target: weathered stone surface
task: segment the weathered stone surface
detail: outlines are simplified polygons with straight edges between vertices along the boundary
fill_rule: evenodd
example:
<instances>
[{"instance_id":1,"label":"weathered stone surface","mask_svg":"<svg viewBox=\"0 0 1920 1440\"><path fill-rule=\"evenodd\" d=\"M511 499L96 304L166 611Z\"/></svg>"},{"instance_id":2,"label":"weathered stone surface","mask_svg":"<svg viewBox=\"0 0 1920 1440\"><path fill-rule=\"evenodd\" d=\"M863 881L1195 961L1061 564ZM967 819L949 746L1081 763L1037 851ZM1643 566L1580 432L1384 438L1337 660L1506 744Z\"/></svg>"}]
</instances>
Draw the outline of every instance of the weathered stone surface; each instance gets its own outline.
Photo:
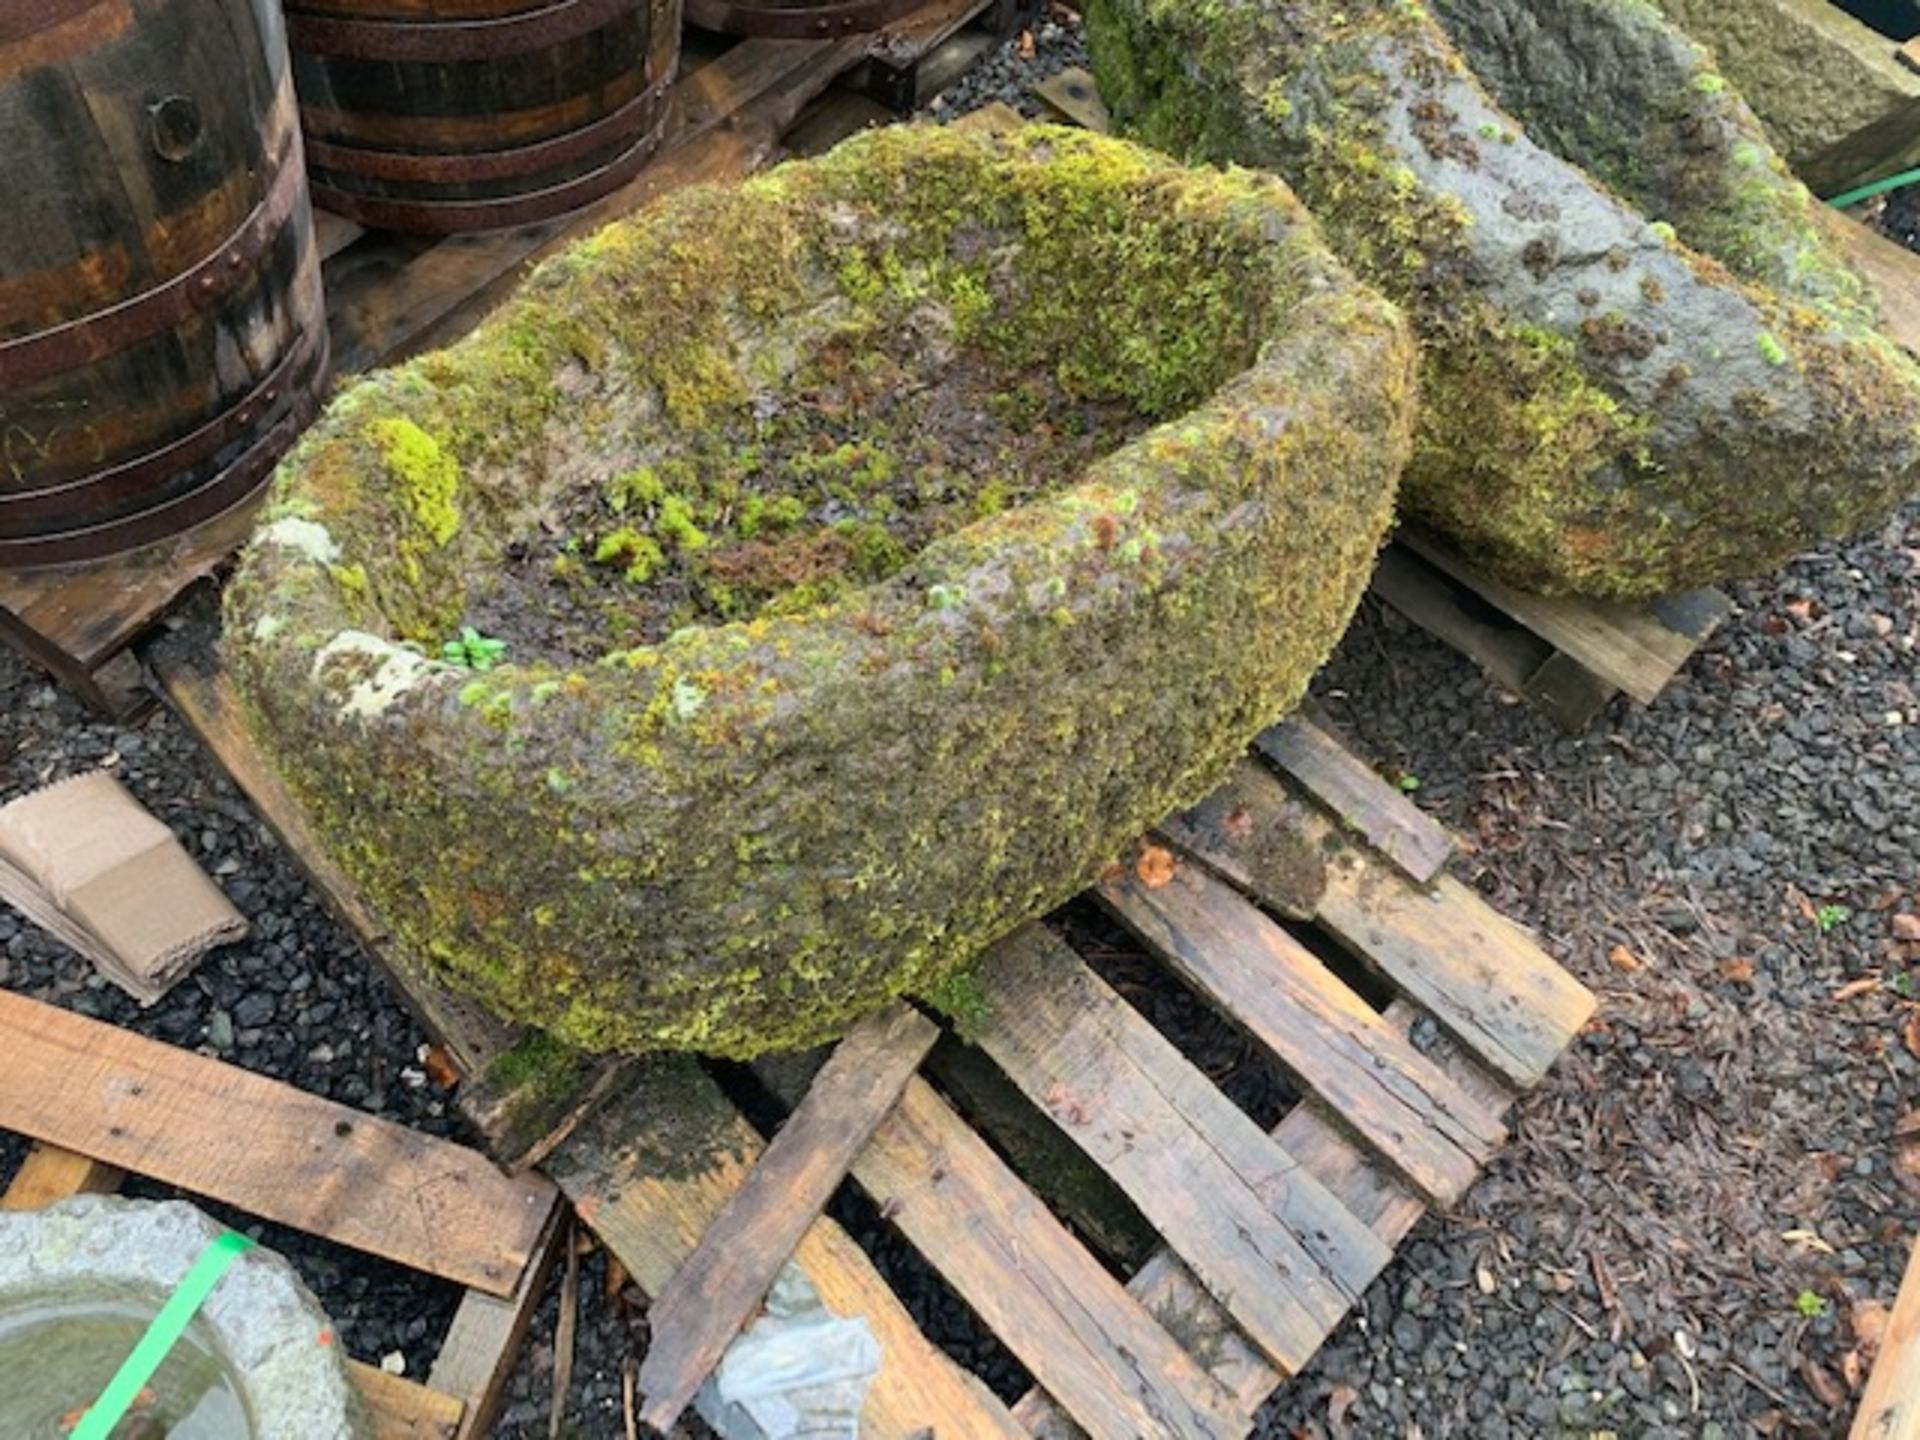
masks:
<instances>
[{"instance_id":1,"label":"weathered stone surface","mask_svg":"<svg viewBox=\"0 0 1920 1440\"><path fill-rule=\"evenodd\" d=\"M1605 1L1444 7L1538 133L1490 99L1442 28L1418 6L1385 0L1097 0L1088 18L1103 93L1123 126L1173 151L1270 167L1288 179L1325 225L1335 249L1408 309L1426 343L1422 422L1403 503L1508 579L1536 589L1633 598L1768 568L1818 538L1874 524L1911 490L1920 447L1920 376L1870 325L1859 282L1824 248L1811 208L1705 59L1638 0ZM1556 148L1606 174L1601 186ZM1650 221L1623 198L1636 194L1654 208Z\"/></svg>"},{"instance_id":2,"label":"weathered stone surface","mask_svg":"<svg viewBox=\"0 0 1920 1440\"><path fill-rule=\"evenodd\" d=\"M1920 98L1920 76L1897 61L1897 44L1849 15L1830 0L1658 0L1665 13L1715 53L1721 68L1747 96L1786 156L1795 163L1809 159L1851 133Z\"/></svg>"},{"instance_id":3,"label":"weathered stone surface","mask_svg":"<svg viewBox=\"0 0 1920 1440\"><path fill-rule=\"evenodd\" d=\"M235 1258L199 1311L194 1336L219 1355L250 1414L253 1440L372 1440L374 1431L346 1374L343 1349L333 1340L331 1323L284 1258L258 1247ZM15 1306L44 1302L132 1301L158 1310L223 1227L187 1203L139 1201L83 1195L35 1212L0 1212L0 1314Z\"/></svg>"},{"instance_id":4,"label":"weathered stone surface","mask_svg":"<svg viewBox=\"0 0 1920 1440\"><path fill-rule=\"evenodd\" d=\"M937 992L980 946L1070 895L1143 826L1207 791L1250 735L1293 704L1358 603L1410 441L1413 349L1399 316L1334 262L1299 204L1272 177L1188 170L1122 142L1043 126L1011 136L898 127L731 189L694 191L601 233L538 270L520 295L460 345L349 387L289 460L227 598L227 653L263 744L396 937L497 1009L590 1048L693 1048L736 1055L819 1041L894 994ZM953 384L982 374L1010 446L1129 415L1140 425L1038 485L992 452L941 471L928 456ZM479 615L512 637L511 597L542 614L485 674L439 659L442 641ZM912 397L902 428L848 435L844 415L879 415L865 389ZM852 581L824 566L845 540Z\"/></svg>"}]
</instances>

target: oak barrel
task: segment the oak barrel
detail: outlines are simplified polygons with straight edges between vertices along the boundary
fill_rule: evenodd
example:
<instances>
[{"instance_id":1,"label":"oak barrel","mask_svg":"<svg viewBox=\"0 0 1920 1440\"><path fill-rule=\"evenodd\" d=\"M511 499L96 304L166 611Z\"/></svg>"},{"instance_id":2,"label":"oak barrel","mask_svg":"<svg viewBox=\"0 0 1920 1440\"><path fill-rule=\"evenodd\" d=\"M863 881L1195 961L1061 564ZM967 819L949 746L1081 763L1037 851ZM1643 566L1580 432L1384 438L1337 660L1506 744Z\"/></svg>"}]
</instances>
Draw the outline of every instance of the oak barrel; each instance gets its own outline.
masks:
<instances>
[{"instance_id":1,"label":"oak barrel","mask_svg":"<svg viewBox=\"0 0 1920 1440\"><path fill-rule=\"evenodd\" d=\"M633 178L660 146L679 55L680 0L287 0L286 8L315 202L371 226L438 236L543 220L590 203Z\"/></svg>"},{"instance_id":2,"label":"oak barrel","mask_svg":"<svg viewBox=\"0 0 1920 1440\"><path fill-rule=\"evenodd\" d=\"M787 0L685 0L687 21L704 28L734 35L780 38L825 38L874 31L913 10L922 0Z\"/></svg>"},{"instance_id":3,"label":"oak barrel","mask_svg":"<svg viewBox=\"0 0 1920 1440\"><path fill-rule=\"evenodd\" d=\"M214 517L251 496L315 410L326 369L324 308L285 40L276 0L9 0L0 7L0 133L8 137L6 203L0 206L0 567L17 568L92 559L161 539Z\"/></svg>"}]
</instances>

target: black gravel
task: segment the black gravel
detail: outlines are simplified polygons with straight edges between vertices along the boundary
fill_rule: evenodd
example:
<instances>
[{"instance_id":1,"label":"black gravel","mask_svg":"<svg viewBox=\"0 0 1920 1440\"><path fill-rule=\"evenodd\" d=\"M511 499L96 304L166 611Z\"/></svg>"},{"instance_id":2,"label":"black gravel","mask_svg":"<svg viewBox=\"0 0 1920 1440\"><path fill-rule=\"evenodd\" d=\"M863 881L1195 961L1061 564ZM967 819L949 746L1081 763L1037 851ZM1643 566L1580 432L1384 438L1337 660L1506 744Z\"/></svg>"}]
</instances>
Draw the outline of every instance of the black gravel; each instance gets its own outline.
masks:
<instances>
[{"instance_id":1,"label":"black gravel","mask_svg":"<svg viewBox=\"0 0 1920 1440\"><path fill-rule=\"evenodd\" d=\"M1538 926L1552 952L1603 997L1599 1022L1517 1113L1511 1143L1454 1217L1425 1222L1352 1320L1264 1417L1262 1435L1534 1437L1551 1433L1693 1438L1841 1433L1856 1318L1893 1299L1920 1213L1920 1155L1895 1153L1894 1124L1920 1100L1912 992L1920 946L1894 939L1894 916L1920 909L1920 709L1913 655L1920 638L1920 505L1877 537L1803 557L1775 579L1737 587L1738 612L1673 689L1644 711L1620 702L1590 733L1570 739L1487 684L1469 663L1371 601L1316 689L1337 721L1380 761L1420 777L1420 802L1475 841L1465 874L1503 910Z\"/></svg>"}]
</instances>

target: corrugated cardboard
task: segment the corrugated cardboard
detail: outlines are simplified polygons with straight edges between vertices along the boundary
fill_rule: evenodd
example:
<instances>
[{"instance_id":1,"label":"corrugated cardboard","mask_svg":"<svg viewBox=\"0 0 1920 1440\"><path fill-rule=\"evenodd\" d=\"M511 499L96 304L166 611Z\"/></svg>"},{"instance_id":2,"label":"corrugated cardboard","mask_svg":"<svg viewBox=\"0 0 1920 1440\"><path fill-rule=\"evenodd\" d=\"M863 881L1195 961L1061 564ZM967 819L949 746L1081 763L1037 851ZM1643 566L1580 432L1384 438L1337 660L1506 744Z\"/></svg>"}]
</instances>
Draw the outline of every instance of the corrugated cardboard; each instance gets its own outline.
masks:
<instances>
[{"instance_id":1,"label":"corrugated cardboard","mask_svg":"<svg viewBox=\"0 0 1920 1440\"><path fill-rule=\"evenodd\" d=\"M151 1006L209 949L244 936L247 922L187 854L167 827L145 810L109 773L98 771L62 781L0 807L0 896L93 961L106 977Z\"/></svg>"}]
</instances>

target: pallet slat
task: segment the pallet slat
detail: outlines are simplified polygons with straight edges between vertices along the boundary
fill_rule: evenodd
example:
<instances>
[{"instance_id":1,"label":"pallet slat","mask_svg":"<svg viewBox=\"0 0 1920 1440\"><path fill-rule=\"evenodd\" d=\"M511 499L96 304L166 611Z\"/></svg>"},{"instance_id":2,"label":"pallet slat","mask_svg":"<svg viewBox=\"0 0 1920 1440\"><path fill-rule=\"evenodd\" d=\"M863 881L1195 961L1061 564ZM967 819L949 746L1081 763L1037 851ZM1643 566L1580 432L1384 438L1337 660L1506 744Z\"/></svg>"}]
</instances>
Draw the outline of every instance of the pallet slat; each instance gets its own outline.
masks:
<instances>
[{"instance_id":1,"label":"pallet slat","mask_svg":"<svg viewBox=\"0 0 1920 1440\"><path fill-rule=\"evenodd\" d=\"M536 1176L509 1180L476 1152L300 1091L294 1087L0 990L0 1125L354 1248L496 1295L509 1294L526 1268L553 1201L552 1187Z\"/></svg>"},{"instance_id":2,"label":"pallet slat","mask_svg":"<svg viewBox=\"0 0 1920 1440\"><path fill-rule=\"evenodd\" d=\"M649 1296L661 1292L746 1174L763 1147L755 1131L690 1058L661 1057L640 1062L626 1087L557 1147L546 1167L589 1226ZM982 1440L1027 1440L1004 1405L927 1341L865 1254L837 1224L823 1217L808 1229L793 1257L832 1313L864 1318L885 1356L862 1411L862 1440L922 1440L927 1427Z\"/></svg>"},{"instance_id":3,"label":"pallet slat","mask_svg":"<svg viewBox=\"0 0 1920 1440\"><path fill-rule=\"evenodd\" d=\"M1916 1243L1856 1414L1848 1440L1920 1440L1920 1241Z\"/></svg>"},{"instance_id":4,"label":"pallet slat","mask_svg":"<svg viewBox=\"0 0 1920 1440\"><path fill-rule=\"evenodd\" d=\"M1283 929L1198 865L1187 863L1156 889L1129 873L1102 881L1097 895L1153 952L1259 1040L1312 1091L1428 1197L1445 1204L1458 1199L1504 1138L1504 1127L1464 1094Z\"/></svg>"},{"instance_id":5,"label":"pallet slat","mask_svg":"<svg viewBox=\"0 0 1920 1440\"><path fill-rule=\"evenodd\" d=\"M1032 925L994 948L980 964L981 985L992 999L974 1039L1122 1188L1283 1373L1301 1368L1392 1254L1321 1186L1301 1176L1299 1165L1050 931Z\"/></svg>"},{"instance_id":6,"label":"pallet slat","mask_svg":"<svg viewBox=\"0 0 1920 1440\"><path fill-rule=\"evenodd\" d=\"M938 1027L902 1001L858 1024L837 1046L801 1102L702 1236L696 1249L655 1298L649 1313L651 1342L637 1378L644 1402L639 1419L666 1433L766 1295L799 1242L843 1182L849 1166L917 1070L939 1034Z\"/></svg>"},{"instance_id":7,"label":"pallet slat","mask_svg":"<svg viewBox=\"0 0 1920 1440\"><path fill-rule=\"evenodd\" d=\"M1093 1440L1238 1436L1246 1423L1227 1394L1088 1252L926 1082L916 1078L856 1162L852 1174L885 1215Z\"/></svg>"},{"instance_id":8,"label":"pallet slat","mask_svg":"<svg viewBox=\"0 0 1920 1440\"><path fill-rule=\"evenodd\" d=\"M1593 996L1542 951L1532 937L1448 875L1421 887L1366 846L1353 844L1334 820L1296 800L1257 764L1242 762L1226 788L1240 805L1247 834L1285 827L1305 851L1321 859L1321 889L1312 919L1353 953L1381 972L1403 993L1418 1001L1480 1060L1520 1089L1535 1085L1592 1014ZM1257 902L1284 910L1293 893L1269 894L1261 871L1225 845L1212 826L1168 826L1172 841Z\"/></svg>"},{"instance_id":9,"label":"pallet slat","mask_svg":"<svg viewBox=\"0 0 1920 1440\"><path fill-rule=\"evenodd\" d=\"M59 1200L82 1194L108 1194L118 1189L124 1178L124 1171L78 1152L36 1141L0 1199L0 1210L16 1211L41 1209Z\"/></svg>"},{"instance_id":10,"label":"pallet slat","mask_svg":"<svg viewBox=\"0 0 1920 1440\"><path fill-rule=\"evenodd\" d=\"M1253 748L1415 880L1425 884L1441 871L1455 851L1454 841L1447 831L1386 783L1322 727L1303 717L1294 717L1268 729L1256 738Z\"/></svg>"}]
</instances>

